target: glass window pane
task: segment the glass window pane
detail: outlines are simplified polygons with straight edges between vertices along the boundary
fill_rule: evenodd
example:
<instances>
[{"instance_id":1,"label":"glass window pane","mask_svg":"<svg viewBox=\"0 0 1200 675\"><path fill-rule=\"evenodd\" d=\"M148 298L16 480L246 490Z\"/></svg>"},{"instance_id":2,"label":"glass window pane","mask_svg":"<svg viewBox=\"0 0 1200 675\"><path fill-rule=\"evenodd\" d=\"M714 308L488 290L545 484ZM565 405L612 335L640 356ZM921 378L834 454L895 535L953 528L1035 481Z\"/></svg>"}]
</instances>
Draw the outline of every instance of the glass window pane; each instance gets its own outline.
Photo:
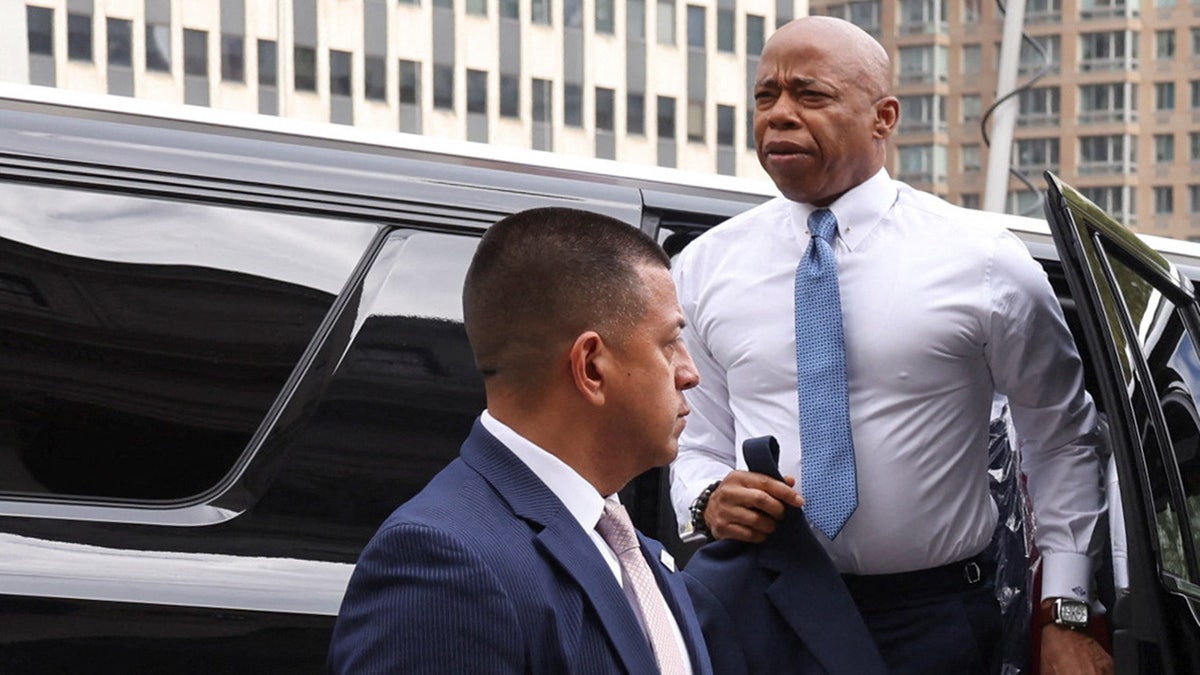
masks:
<instances>
[{"instance_id":1,"label":"glass window pane","mask_svg":"<svg viewBox=\"0 0 1200 675\"><path fill-rule=\"evenodd\" d=\"M276 86L277 82L277 50L275 41L261 39L257 41L258 63L258 81L261 86Z\"/></svg>"},{"instance_id":2,"label":"glass window pane","mask_svg":"<svg viewBox=\"0 0 1200 675\"><path fill-rule=\"evenodd\" d=\"M352 91L352 55L348 52L336 50L330 50L329 54L330 66L330 94L336 96L350 96Z\"/></svg>"},{"instance_id":3,"label":"glass window pane","mask_svg":"<svg viewBox=\"0 0 1200 675\"><path fill-rule=\"evenodd\" d=\"M595 91L595 126L598 131L613 131L615 128L615 91L612 89L598 87Z\"/></svg>"},{"instance_id":4,"label":"glass window pane","mask_svg":"<svg viewBox=\"0 0 1200 675\"><path fill-rule=\"evenodd\" d=\"M660 140L674 140L676 128L675 117L675 99L671 97L657 96L657 135Z\"/></svg>"},{"instance_id":5,"label":"glass window pane","mask_svg":"<svg viewBox=\"0 0 1200 675\"><path fill-rule=\"evenodd\" d=\"M470 70L467 71L467 113L487 114L487 89L488 75L487 71Z\"/></svg>"},{"instance_id":6,"label":"glass window pane","mask_svg":"<svg viewBox=\"0 0 1200 675\"><path fill-rule=\"evenodd\" d=\"M169 25L147 23L145 29L146 55L146 69L152 71L169 72L171 60L170 35Z\"/></svg>"},{"instance_id":7,"label":"glass window pane","mask_svg":"<svg viewBox=\"0 0 1200 675\"><path fill-rule=\"evenodd\" d=\"M245 73L244 38L240 35L222 34L221 39L221 60L222 80L228 81L241 82L245 81Z\"/></svg>"},{"instance_id":8,"label":"glass window pane","mask_svg":"<svg viewBox=\"0 0 1200 675\"><path fill-rule=\"evenodd\" d=\"M717 13L717 46L719 51L724 52L735 52L735 32L734 11L730 9L719 9Z\"/></svg>"},{"instance_id":9,"label":"glass window pane","mask_svg":"<svg viewBox=\"0 0 1200 675\"><path fill-rule=\"evenodd\" d=\"M295 82L294 86L297 91L316 91L316 55L315 48L302 46L295 46L294 51L294 74Z\"/></svg>"},{"instance_id":10,"label":"glass window pane","mask_svg":"<svg viewBox=\"0 0 1200 675\"><path fill-rule=\"evenodd\" d=\"M659 44L671 45L675 44L675 5L674 0L657 0L657 40Z\"/></svg>"},{"instance_id":11,"label":"glass window pane","mask_svg":"<svg viewBox=\"0 0 1200 675\"><path fill-rule=\"evenodd\" d=\"M110 66L132 67L132 21L120 19L108 18L106 23L107 27L108 47L107 61Z\"/></svg>"},{"instance_id":12,"label":"glass window pane","mask_svg":"<svg viewBox=\"0 0 1200 675\"><path fill-rule=\"evenodd\" d=\"M54 13L53 9L41 7L27 6L26 11L28 49L30 54L53 55L54 44L53 39L53 19Z\"/></svg>"},{"instance_id":13,"label":"glass window pane","mask_svg":"<svg viewBox=\"0 0 1200 675\"><path fill-rule=\"evenodd\" d=\"M189 29L184 29L184 74L208 77L208 47L207 43L208 33L204 31Z\"/></svg>"},{"instance_id":14,"label":"glass window pane","mask_svg":"<svg viewBox=\"0 0 1200 675\"><path fill-rule=\"evenodd\" d=\"M581 85L575 84L566 84L564 87L564 124L568 126L583 127L583 90Z\"/></svg>"},{"instance_id":15,"label":"glass window pane","mask_svg":"<svg viewBox=\"0 0 1200 675\"><path fill-rule=\"evenodd\" d=\"M520 81L518 77L510 75L501 75L500 82L500 114L505 117L509 117L516 118L520 116Z\"/></svg>"},{"instance_id":16,"label":"glass window pane","mask_svg":"<svg viewBox=\"0 0 1200 675\"><path fill-rule=\"evenodd\" d=\"M401 104L419 104L420 90L420 64L413 61L399 60L399 99Z\"/></svg>"},{"instance_id":17,"label":"glass window pane","mask_svg":"<svg viewBox=\"0 0 1200 675\"><path fill-rule=\"evenodd\" d=\"M364 60L364 95L366 99L381 101L386 99L386 89L387 71L385 58L381 56L366 56Z\"/></svg>"},{"instance_id":18,"label":"glass window pane","mask_svg":"<svg viewBox=\"0 0 1200 675\"><path fill-rule=\"evenodd\" d=\"M454 66L434 64L433 72L433 102L435 108L444 109L452 109L454 105Z\"/></svg>"},{"instance_id":19,"label":"glass window pane","mask_svg":"<svg viewBox=\"0 0 1200 675\"><path fill-rule=\"evenodd\" d=\"M93 43L92 16L87 14L68 13L68 56L70 60L93 61Z\"/></svg>"},{"instance_id":20,"label":"glass window pane","mask_svg":"<svg viewBox=\"0 0 1200 675\"><path fill-rule=\"evenodd\" d=\"M595 0L595 32L601 34L614 34L614 11L613 0Z\"/></svg>"},{"instance_id":21,"label":"glass window pane","mask_svg":"<svg viewBox=\"0 0 1200 675\"><path fill-rule=\"evenodd\" d=\"M637 93L631 93L627 95L626 112L626 133L636 135L643 135L645 132L645 98L643 94Z\"/></svg>"}]
</instances>

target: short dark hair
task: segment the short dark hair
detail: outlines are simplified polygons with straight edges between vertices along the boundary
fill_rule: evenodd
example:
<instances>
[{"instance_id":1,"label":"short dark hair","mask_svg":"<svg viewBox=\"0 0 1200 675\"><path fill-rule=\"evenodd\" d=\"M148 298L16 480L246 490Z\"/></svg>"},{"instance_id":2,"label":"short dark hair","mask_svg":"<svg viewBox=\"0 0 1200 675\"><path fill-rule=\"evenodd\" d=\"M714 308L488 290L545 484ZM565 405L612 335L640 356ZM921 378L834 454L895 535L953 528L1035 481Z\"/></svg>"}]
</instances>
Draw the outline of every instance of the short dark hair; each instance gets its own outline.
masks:
<instances>
[{"instance_id":1,"label":"short dark hair","mask_svg":"<svg viewBox=\"0 0 1200 675\"><path fill-rule=\"evenodd\" d=\"M601 336L617 342L644 315L645 303L639 268L644 264L669 268L670 260L662 248L646 233L612 217L577 209L546 207L523 211L502 219L485 232L466 275L463 294L464 323L478 368L486 378L500 374L520 380L542 372L559 346L564 346L586 330L596 330Z\"/></svg>"}]
</instances>

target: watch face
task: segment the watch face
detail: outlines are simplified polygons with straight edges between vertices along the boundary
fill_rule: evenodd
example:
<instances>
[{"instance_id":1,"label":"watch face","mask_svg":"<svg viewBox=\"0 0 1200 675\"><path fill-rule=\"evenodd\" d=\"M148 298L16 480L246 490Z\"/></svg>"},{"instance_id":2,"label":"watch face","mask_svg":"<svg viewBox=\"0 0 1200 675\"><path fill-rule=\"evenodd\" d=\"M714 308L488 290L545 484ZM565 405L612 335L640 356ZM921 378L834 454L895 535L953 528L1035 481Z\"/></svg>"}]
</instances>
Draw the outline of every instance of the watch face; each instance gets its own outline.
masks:
<instances>
[{"instance_id":1,"label":"watch face","mask_svg":"<svg viewBox=\"0 0 1200 675\"><path fill-rule=\"evenodd\" d=\"M1088 624L1089 612L1087 605L1081 602L1060 602L1058 608L1059 620L1064 623L1076 625L1084 625Z\"/></svg>"}]
</instances>

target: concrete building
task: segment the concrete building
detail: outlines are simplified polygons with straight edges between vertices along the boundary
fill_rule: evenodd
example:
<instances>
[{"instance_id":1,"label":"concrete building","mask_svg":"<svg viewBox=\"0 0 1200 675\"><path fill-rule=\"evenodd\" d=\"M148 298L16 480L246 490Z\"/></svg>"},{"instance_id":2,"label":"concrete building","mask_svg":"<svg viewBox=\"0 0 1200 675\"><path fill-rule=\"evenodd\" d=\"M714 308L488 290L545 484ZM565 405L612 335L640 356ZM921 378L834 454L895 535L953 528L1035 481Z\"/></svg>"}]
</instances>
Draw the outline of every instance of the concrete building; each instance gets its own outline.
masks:
<instances>
[{"instance_id":1,"label":"concrete building","mask_svg":"<svg viewBox=\"0 0 1200 675\"><path fill-rule=\"evenodd\" d=\"M13 81L322 121L709 172L765 178L752 150L748 80L752 78L764 39L774 28L806 10L802 0L97 0L0 0L1 78Z\"/></svg>"},{"instance_id":2,"label":"concrete building","mask_svg":"<svg viewBox=\"0 0 1200 675\"><path fill-rule=\"evenodd\" d=\"M1018 86L1042 75L1020 94L1011 165L1042 189L1041 172L1049 168L1137 231L1200 241L1200 0L1026 0ZM849 18L873 33L892 54L896 71L896 92L902 103L901 129L891 156L893 174L959 204L981 206L987 164L981 118L995 100L1003 15L992 0L810 0L809 12ZM1015 177L1010 180L1007 209L1013 213L1037 208L1037 193Z\"/></svg>"},{"instance_id":3,"label":"concrete building","mask_svg":"<svg viewBox=\"0 0 1200 675\"><path fill-rule=\"evenodd\" d=\"M764 179L751 147L752 81L762 43L776 26L808 13L842 16L873 33L892 55L903 118L889 158L893 175L963 205L982 207L988 151L980 123L995 100L1003 14L988 0L0 0L0 79L314 120ZM1026 0L1018 84L1034 83L1020 93L1011 165L1030 181L1010 180L1006 210L1038 215L1042 171L1050 168L1137 231L1200 240L1200 0Z\"/></svg>"}]
</instances>

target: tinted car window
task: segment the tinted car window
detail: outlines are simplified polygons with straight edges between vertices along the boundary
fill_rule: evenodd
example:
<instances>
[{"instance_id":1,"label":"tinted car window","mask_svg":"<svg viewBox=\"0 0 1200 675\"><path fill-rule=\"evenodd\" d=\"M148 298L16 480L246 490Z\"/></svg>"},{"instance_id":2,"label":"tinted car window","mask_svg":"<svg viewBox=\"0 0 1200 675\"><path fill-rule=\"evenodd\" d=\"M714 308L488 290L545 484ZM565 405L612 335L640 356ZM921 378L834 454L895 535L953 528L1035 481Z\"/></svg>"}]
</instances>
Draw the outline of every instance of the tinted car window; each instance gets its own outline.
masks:
<instances>
[{"instance_id":1,"label":"tinted car window","mask_svg":"<svg viewBox=\"0 0 1200 675\"><path fill-rule=\"evenodd\" d=\"M375 234L374 226L247 210L0 182L0 492L30 496L109 498L125 500L182 500L213 488L240 457Z\"/></svg>"},{"instance_id":2,"label":"tinted car window","mask_svg":"<svg viewBox=\"0 0 1200 675\"><path fill-rule=\"evenodd\" d=\"M266 444L268 451L287 455L287 470L273 481L271 492L255 508L263 517L304 515L307 530L329 537L328 550L336 549L351 563L366 540L394 508L416 494L443 466L457 456L460 446L485 403L482 379L477 371L462 321L461 296L464 277L479 238L408 230L390 233L362 282L361 290L353 293L313 367L313 379L320 379L320 391L298 420L284 422Z\"/></svg>"},{"instance_id":3,"label":"tinted car window","mask_svg":"<svg viewBox=\"0 0 1200 675\"><path fill-rule=\"evenodd\" d=\"M1185 311L1118 257L1106 253L1105 258L1122 299L1134 340L1143 348L1155 391L1146 391L1139 385L1133 395L1138 418L1141 422L1145 466L1154 508L1162 568L1164 572L1180 579L1195 578L1189 571L1188 557L1195 552L1195 523L1189 523L1199 512L1200 496L1186 496L1180 472L1191 471L1192 492L1200 495L1200 485L1195 484L1200 470L1195 455L1199 430L1193 393L1200 384L1200 364L1187 324ZM1160 430L1154 420L1161 419L1148 408L1158 406L1167 428Z\"/></svg>"}]
</instances>

